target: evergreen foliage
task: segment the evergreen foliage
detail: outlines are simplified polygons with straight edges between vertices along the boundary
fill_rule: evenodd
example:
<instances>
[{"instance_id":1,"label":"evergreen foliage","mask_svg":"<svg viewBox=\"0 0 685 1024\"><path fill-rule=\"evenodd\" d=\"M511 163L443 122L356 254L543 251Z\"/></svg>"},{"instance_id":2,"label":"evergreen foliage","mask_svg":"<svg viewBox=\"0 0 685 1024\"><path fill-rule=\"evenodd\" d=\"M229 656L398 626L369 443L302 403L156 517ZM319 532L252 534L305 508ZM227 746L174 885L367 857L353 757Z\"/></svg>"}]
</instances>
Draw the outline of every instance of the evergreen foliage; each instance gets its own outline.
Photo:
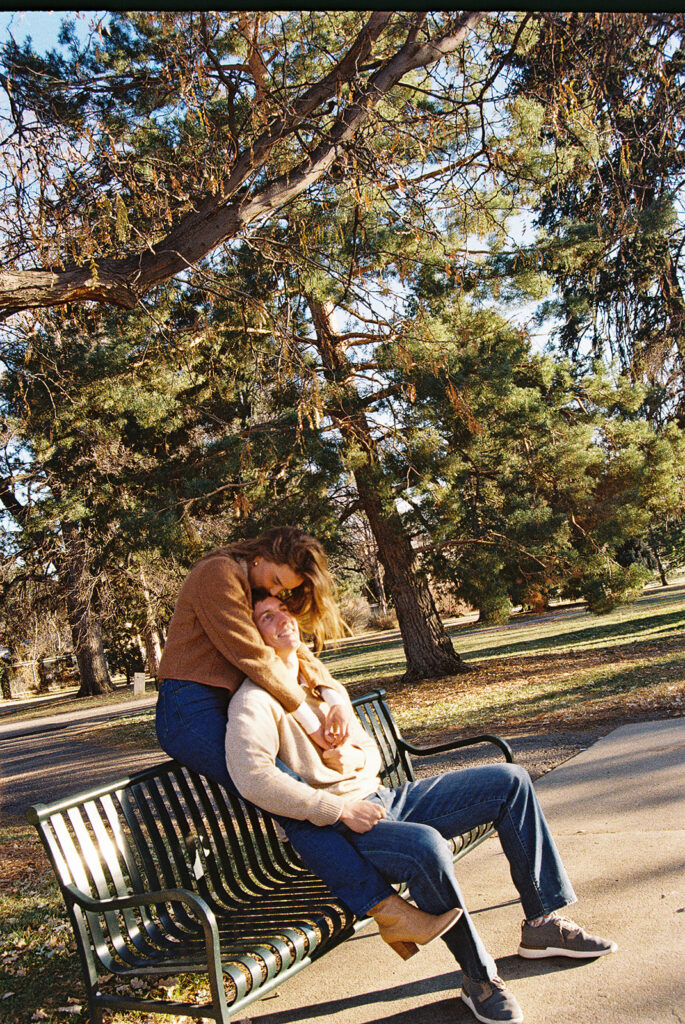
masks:
<instances>
[{"instance_id":1,"label":"evergreen foliage","mask_svg":"<svg viewBox=\"0 0 685 1024\"><path fill-rule=\"evenodd\" d=\"M433 597L442 590L480 610L483 621L504 622L515 605L542 611L554 597L581 597L598 613L634 596L645 577L644 544L660 570L682 558L682 109L682 15L293 12L139 12L114 14L85 47L67 25L63 50L40 56L28 45L3 49L9 112L1 244L13 268L0 282L5 311L33 309L8 321L3 343L1 503L6 513L3 584L15 610L20 593L67 616L87 692L108 686L101 643L122 666L154 660L180 579L201 551L276 523L296 522L322 538L347 595L363 590L375 597L382 617L393 603L404 639L408 680L464 669L440 622ZM539 354L510 314L545 299L539 317L558 316L560 353ZM521 236L522 215L537 218L534 245Z\"/></svg>"}]
</instances>

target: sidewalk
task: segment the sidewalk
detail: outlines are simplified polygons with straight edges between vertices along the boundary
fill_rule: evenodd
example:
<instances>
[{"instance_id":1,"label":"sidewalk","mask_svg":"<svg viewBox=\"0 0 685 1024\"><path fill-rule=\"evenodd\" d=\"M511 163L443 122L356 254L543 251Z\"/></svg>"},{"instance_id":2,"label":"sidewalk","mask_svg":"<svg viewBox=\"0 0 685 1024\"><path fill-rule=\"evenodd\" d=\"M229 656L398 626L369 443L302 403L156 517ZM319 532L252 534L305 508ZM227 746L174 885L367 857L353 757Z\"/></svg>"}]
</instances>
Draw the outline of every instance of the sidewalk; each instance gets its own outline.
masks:
<instances>
[{"instance_id":1,"label":"sidewalk","mask_svg":"<svg viewBox=\"0 0 685 1024\"><path fill-rule=\"evenodd\" d=\"M521 1003L527 1024L683 1024L685 1019L685 718L623 726L537 781L536 788L580 901L569 913L589 930L617 940L619 952L592 962L557 959L526 961L516 956L521 913L498 840L490 840L457 865L460 882L485 943L495 957L501 973ZM458 997L460 974L443 944L437 941L404 964L370 928L250 1008L240 1021L268 1024L372 1024L473 1024L474 1019Z\"/></svg>"},{"instance_id":2,"label":"sidewalk","mask_svg":"<svg viewBox=\"0 0 685 1024\"><path fill-rule=\"evenodd\" d=\"M158 695L154 693L143 697L131 698L131 700L102 706L55 713L34 718L11 721L0 720L0 741L49 732L65 728L79 722L93 721L98 722L111 718L125 717L127 715L155 705Z\"/></svg>"}]
</instances>

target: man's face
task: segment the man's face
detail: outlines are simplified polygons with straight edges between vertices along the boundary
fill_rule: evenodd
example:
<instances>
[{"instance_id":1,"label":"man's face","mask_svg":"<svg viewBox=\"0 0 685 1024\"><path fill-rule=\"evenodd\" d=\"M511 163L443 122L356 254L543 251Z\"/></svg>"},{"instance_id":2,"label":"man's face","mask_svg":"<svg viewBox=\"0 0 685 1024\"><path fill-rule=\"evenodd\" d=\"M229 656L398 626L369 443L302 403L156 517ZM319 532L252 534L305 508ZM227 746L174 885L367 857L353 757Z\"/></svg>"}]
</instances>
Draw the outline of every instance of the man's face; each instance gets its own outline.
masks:
<instances>
[{"instance_id":1,"label":"man's face","mask_svg":"<svg viewBox=\"0 0 685 1024\"><path fill-rule=\"evenodd\" d=\"M285 652L297 649L300 641L299 630L297 622L284 603L277 598L272 596L257 602L253 611L254 621L265 643L273 648L278 652Z\"/></svg>"}]
</instances>

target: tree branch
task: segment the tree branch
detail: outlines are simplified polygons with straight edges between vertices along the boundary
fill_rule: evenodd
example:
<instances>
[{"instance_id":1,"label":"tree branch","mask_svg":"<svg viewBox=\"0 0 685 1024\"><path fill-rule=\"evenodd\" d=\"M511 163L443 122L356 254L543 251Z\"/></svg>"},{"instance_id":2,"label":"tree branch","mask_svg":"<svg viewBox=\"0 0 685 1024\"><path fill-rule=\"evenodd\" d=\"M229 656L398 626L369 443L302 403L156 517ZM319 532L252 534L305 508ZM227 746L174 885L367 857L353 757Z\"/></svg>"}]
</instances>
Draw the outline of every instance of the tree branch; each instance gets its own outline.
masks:
<instances>
[{"instance_id":1,"label":"tree branch","mask_svg":"<svg viewBox=\"0 0 685 1024\"><path fill-rule=\"evenodd\" d=\"M4 271L0 273L0 320L20 310L91 300L131 309L150 289L186 269L253 222L286 205L325 175L376 105L409 71L432 64L458 48L483 15L473 10L458 17L453 31L439 38L420 43L414 38L417 14L404 45L374 74L308 157L250 198L239 191L250 175L265 165L274 146L325 100L335 94L341 81L351 80L391 18L391 12L374 12L345 56L321 81L305 91L284 116L275 119L250 147L239 156L217 194L206 197L196 209L182 217L163 240L125 259L98 258L86 266L49 270Z\"/></svg>"}]
</instances>

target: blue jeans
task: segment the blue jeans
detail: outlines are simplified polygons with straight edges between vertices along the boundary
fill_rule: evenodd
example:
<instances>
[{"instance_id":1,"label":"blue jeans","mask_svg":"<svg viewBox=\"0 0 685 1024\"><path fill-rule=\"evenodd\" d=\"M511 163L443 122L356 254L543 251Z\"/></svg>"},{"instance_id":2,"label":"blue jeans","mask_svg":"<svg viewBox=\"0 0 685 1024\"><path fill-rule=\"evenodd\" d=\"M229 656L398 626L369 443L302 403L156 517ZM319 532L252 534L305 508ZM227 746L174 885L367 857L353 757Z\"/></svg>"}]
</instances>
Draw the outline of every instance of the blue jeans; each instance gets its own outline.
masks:
<instances>
[{"instance_id":1,"label":"blue jeans","mask_svg":"<svg viewBox=\"0 0 685 1024\"><path fill-rule=\"evenodd\" d=\"M435 915L460 905L465 913L443 938L465 973L474 980L484 981L497 975L496 965L484 946L463 903L463 897L455 876L451 850L447 839L488 821L494 823L527 919L532 919L575 902L576 898L539 804L529 774L518 765L500 764L447 773L433 778L407 783L395 791L383 788L367 799L384 805L388 816L363 835L355 833L342 824L334 826L391 882L407 882L412 900L422 909Z\"/></svg>"},{"instance_id":2,"label":"blue jeans","mask_svg":"<svg viewBox=\"0 0 685 1024\"><path fill-rule=\"evenodd\" d=\"M160 683L156 714L156 730L159 743L168 754L190 769L211 779L232 793L238 793L227 772L225 753L225 736L227 715L230 693L224 689L190 681L166 679ZM369 909L394 892L390 884L376 868L333 826L321 827L308 822L278 817L279 822L307 867L316 875L359 917L365 916ZM278 762L282 770L289 771L285 766Z\"/></svg>"}]
</instances>

